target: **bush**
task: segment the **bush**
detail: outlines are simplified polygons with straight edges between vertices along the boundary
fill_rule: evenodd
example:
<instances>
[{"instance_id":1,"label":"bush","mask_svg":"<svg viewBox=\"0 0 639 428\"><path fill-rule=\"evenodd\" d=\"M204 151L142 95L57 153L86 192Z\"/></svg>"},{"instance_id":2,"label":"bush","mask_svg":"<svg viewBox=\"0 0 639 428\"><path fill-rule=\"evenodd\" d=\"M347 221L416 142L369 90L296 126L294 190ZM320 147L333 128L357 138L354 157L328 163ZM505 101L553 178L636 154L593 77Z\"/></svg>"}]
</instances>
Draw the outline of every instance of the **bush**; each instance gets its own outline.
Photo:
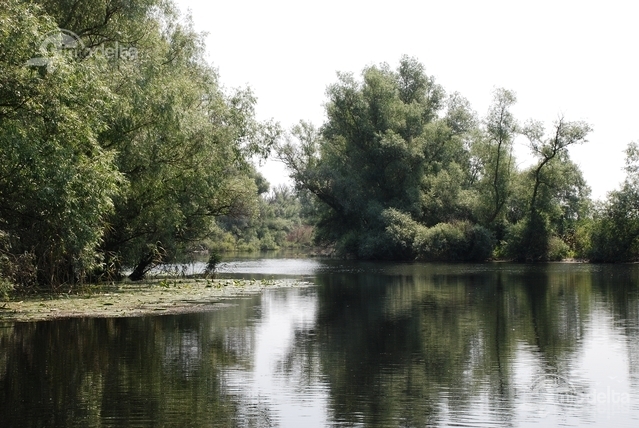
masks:
<instances>
[{"instance_id":1,"label":"bush","mask_svg":"<svg viewBox=\"0 0 639 428\"><path fill-rule=\"evenodd\" d=\"M308 225L299 225L291 230L286 236L285 239L288 244L293 246L304 247L311 247L313 242L313 227Z\"/></svg>"},{"instance_id":2,"label":"bush","mask_svg":"<svg viewBox=\"0 0 639 428\"><path fill-rule=\"evenodd\" d=\"M549 239L548 244L548 249L547 256L548 260L553 261L559 261L569 257L570 253L570 247L561 239L554 236Z\"/></svg>"},{"instance_id":3,"label":"bush","mask_svg":"<svg viewBox=\"0 0 639 428\"><path fill-rule=\"evenodd\" d=\"M336 253L341 256L354 256L358 255L358 251L360 238L357 232L352 230L342 236L336 243Z\"/></svg>"},{"instance_id":4,"label":"bush","mask_svg":"<svg viewBox=\"0 0 639 428\"><path fill-rule=\"evenodd\" d=\"M364 259L374 259L391 260L401 258L397 250L397 245L391 238L389 234L376 231L369 231L360 235L357 257Z\"/></svg>"},{"instance_id":5,"label":"bush","mask_svg":"<svg viewBox=\"0 0 639 428\"><path fill-rule=\"evenodd\" d=\"M591 237L593 233L593 229L594 223L591 219L586 221L582 222L576 227L574 235L574 242L573 246L574 252L574 257L585 259L591 255L592 251L592 242Z\"/></svg>"},{"instance_id":6,"label":"bush","mask_svg":"<svg viewBox=\"0 0 639 428\"><path fill-rule=\"evenodd\" d=\"M415 248L419 258L430 260L448 261L459 260L461 255L464 251L465 243L464 234L462 230L449 223L440 223L432 227L419 231L415 238Z\"/></svg>"},{"instance_id":7,"label":"bush","mask_svg":"<svg viewBox=\"0 0 639 428\"><path fill-rule=\"evenodd\" d=\"M14 286L10 282L0 275L0 300L8 300L9 298L9 293L14 290Z\"/></svg>"},{"instance_id":8,"label":"bush","mask_svg":"<svg viewBox=\"0 0 639 428\"><path fill-rule=\"evenodd\" d=\"M471 230L471 247L466 260L471 261L483 261L491 258L494 249L496 244L496 241L492 233L487 229L478 225L474 225Z\"/></svg>"},{"instance_id":9,"label":"bush","mask_svg":"<svg viewBox=\"0 0 639 428\"><path fill-rule=\"evenodd\" d=\"M539 261L548 260L549 242L550 236L548 219L540 214L536 214L530 218L519 222L509 228L506 238L507 243L504 249L504 254L509 258L519 261Z\"/></svg>"},{"instance_id":10,"label":"bush","mask_svg":"<svg viewBox=\"0 0 639 428\"><path fill-rule=\"evenodd\" d=\"M441 261L480 261L488 259L491 255L495 244L492 234L486 229L480 226L474 226L467 222L457 222L453 223L440 223L431 228L425 228L418 231L415 237L414 247L419 259Z\"/></svg>"},{"instance_id":11,"label":"bush","mask_svg":"<svg viewBox=\"0 0 639 428\"><path fill-rule=\"evenodd\" d=\"M359 258L368 259L408 260L415 259L434 261L484 261L491 257L495 244L494 235L487 229L478 225L474 225L466 221L447 223L441 223L429 228L412 219L410 215L395 209L387 209L382 212L381 221L385 228L381 230L374 228L363 231L351 231L345 234L338 242L338 251L344 255L355 255Z\"/></svg>"},{"instance_id":12,"label":"bush","mask_svg":"<svg viewBox=\"0 0 639 428\"><path fill-rule=\"evenodd\" d=\"M216 273L217 267L221 261L221 257L219 253L216 251L210 251L209 259L205 268L205 275L213 275Z\"/></svg>"},{"instance_id":13,"label":"bush","mask_svg":"<svg viewBox=\"0 0 639 428\"><path fill-rule=\"evenodd\" d=\"M269 250L277 250L280 248L279 247L274 239L268 231L261 237L259 246L260 250L264 251Z\"/></svg>"},{"instance_id":14,"label":"bush","mask_svg":"<svg viewBox=\"0 0 639 428\"><path fill-rule=\"evenodd\" d=\"M37 284L37 271L35 263L35 256L31 253L27 253L20 255L6 254L0 253L0 281L5 283L2 287L6 292L16 286L23 289L34 288Z\"/></svg>"},{"instance_id":15,"label":"bush","mask_svg":"<svg viewBox=\"0 0 639 428\"><path fill-rule=\"evenodd\" d=\"M235 238L232 233L223 230L217 227L216 229L209 238L204 241L204 245L210 250L218 252L230 252L236 250L237 242Z\"/></svg>"},{"instance_id":16,"label":"bush","mask_svg":"<svg viewBox=\"0 0 639 428\"><path fill-rule=\"evenodd\" d=\"M527 222L524 220L510 226L507 230L505 240L501 248L501 253L497 256L509 259L525 259L525 256L522 251L524 237L527 227Z\"/></svg>"},{"instance_id":17,"label":"bush","mask_svg":"<svg viewBox=\"0 0 639 428\"><path fill-rule=\"evenodd\" d=\"M413 220L410 215L395 209L386 209L382 214L382 218L387 225L385 231L386 238L390 242L386 245L390 246L396 258L401 258L405 259L414 258L416 254L414 242L417 234L426 230L426 227Z\"/></svg>"}]
</instances>

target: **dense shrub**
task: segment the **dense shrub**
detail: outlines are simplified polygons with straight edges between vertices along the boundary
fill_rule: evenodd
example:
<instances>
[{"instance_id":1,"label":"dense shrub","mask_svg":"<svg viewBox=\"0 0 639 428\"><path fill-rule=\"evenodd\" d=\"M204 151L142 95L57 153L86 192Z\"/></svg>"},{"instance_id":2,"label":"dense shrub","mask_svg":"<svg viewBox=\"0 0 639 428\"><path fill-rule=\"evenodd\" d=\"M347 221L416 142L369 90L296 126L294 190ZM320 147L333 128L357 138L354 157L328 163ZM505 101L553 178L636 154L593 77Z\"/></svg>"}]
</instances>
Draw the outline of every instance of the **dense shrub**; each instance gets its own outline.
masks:
<instances>
[{"instance_id":1,"label":"dense shrub","mask_svg":"<svg viewBox=\"0 0 639 428\"><path fill-rule=\"evenodd\" d=\"M387 225L385 230L385 234L389 242L387 245L390 246L395 253L397 258L414 258L416 254L414 243L417 234L426 230L426 227L416 222L407 214L395 209L386 209L382 214L384 221Z\"/></svg>"},{"instance_id":2,"label":"dense shrub","mask_svg":"<svg viewBox=\"0 0 639 428\"><path fill-rule=\"evenodd\" d=\"M0 300L7 300L9 297L9 293L14 290L13 289L13 285L7 280L0 275Z\"/></svg>"},{"instance_id":3,"label":"dense shrub","mask_svg":"<svg viewBox=\"0 0 639 428\"><path fill-rule=\"evenodd\" d=\"M550 235L550 229L547 217L536 213L536 214L511 226L508 230L506 237L506 244L504 254L507 258L519 261L541 261L548 260L548 254Z\"/></svg>"},{"instance_id":4,"label":"dense shrub","mask_svg":"<svg viewBox=\"0 0 639 428\"><path fill-rule=\"evenodd\" d=\"M473 225L470 232L471 238L471 247L466 259L469 261L483 261L488 259L492 256L496 243L495 237L493 235L488 229L478 225Z\"/></svg>"},{"instance_id":5,"label":"dense shrub","mask_svg":"<svg viewBox=\"0 0 639 428\"><path fill-rule=\"evenodd\" d=\"M464 251L466 246L464 234L462 230L449 223L440 223L432 227L422 230L416 235L415 242L415 248L419 258L427 260L459 260L461 255Z\"/></svg>"},{"instance_id":6,"label":"dense shrub","mask_svg":"<svg viewBox=\"0 0 639 428\"><path fill-rule=\"evenodd\" d=\"M394 243L387 234L370 231L361 235L358 243L357 256L364 259L392 259L396 257L395 253L392 249L395 247Z\"/></svg>"},{"instance_id":7,"label":"dense shrub","mask_svg":"<svg viewBox=\"0 0 639 428\"><path fill-rule=\"evenodd\" d=\"M548 244L547 259L551 261L560 261L569 257L570 255L570 247L561 239L554 236L549 239Z\"/></svg>"},{"instance_id":8,"label":"dense shrub","mask_svg":"<svg viewBox=\"0 0 639 428\"><path fill-rule=\"evenodd\" d=\"M418 231L415 238L414 247L418 258L426 260L453 261L479 261L488 259L492 253L495 243L494 239L489 231L479 225L473 225L468 222L456 222L454 223L440 223L431 228L425 228Z\"/></svg>"}]
</instances>

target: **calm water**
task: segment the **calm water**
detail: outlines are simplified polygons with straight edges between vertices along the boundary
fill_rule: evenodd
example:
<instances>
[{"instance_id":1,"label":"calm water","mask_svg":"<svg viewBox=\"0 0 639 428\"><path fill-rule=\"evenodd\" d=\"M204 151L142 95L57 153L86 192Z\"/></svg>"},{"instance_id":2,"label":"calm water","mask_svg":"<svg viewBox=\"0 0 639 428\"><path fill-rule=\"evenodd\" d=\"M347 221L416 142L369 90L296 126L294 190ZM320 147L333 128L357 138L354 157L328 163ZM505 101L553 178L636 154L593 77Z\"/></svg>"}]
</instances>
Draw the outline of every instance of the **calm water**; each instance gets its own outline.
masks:
<instances>
[{"instance_id":1,"label":"calm water","mask_svg":"<svg viewBox=\"0 0 639 428\"><path fill-rule=\"evenodd\" d=\"M273 426L296 427L325 426L596 426L635 427L639 425L639 265L601 266L566 264L535 266L503 264L467 265L384 264L288 259L246 260L223 264L224 276L271 277L283 273L313 281L313 287L265 291L263 295L229 302L228 307L206 314L119 319L81 319L33 323L0 324L0 426Z\"/></svg>"}]
</instances>

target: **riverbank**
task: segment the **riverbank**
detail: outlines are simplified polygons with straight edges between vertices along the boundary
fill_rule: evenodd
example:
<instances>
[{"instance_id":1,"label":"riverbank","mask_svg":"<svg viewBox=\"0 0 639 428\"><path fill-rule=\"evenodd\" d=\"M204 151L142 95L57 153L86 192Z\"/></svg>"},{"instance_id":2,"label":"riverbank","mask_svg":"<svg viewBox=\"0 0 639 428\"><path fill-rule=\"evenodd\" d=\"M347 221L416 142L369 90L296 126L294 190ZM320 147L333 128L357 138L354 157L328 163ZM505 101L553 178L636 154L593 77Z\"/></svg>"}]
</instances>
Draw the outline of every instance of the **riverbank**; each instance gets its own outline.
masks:
<instances>
[{"instance_id":1,"label":"riverbank","mask_svg":"<svg viewBox=\"0 0 639 428\"><path fill-rule=\"evenodd\" d=\"M11 300L6 302L0 302L0 322L24 322L83 317L131 317L153 315L205 312L215 310L228 305L228 300L258 293L267 288L300 287L311 286L308 282L287 279L271 280L213 279L162 279L146 281L142 283L128 283L104 285L87 285L75 294L51 294Z\"/></svg>"}]
</instances>

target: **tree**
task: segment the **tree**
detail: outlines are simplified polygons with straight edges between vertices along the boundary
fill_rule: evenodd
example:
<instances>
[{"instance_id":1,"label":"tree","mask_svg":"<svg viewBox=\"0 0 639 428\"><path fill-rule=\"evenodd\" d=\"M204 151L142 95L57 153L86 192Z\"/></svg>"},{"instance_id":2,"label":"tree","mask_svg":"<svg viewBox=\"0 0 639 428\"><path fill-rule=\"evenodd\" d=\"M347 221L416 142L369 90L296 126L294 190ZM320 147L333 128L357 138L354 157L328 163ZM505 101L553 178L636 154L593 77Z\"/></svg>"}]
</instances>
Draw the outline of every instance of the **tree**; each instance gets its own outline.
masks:
<instances>
[{"instance_id":1,"label":"tree","mask_svg":"<svg viewBox=\"0 0 639 428\"><path fill-rule=\"evenodd\" d=\"M221 229L217 242L207 242L211 249L219 251L257 251L278 250L284 248L297 248L310 245L312 228L304 217L302 197L292 188L282 184L270 189L268 183L260 173L254 175L255 182L264 184L258 190L259 197L256 215L236 217L222 216L216 220Z\"/></svg>"},{"instance_id":2,"label":"tree","mask_svg":"<svg viewBox=\"0 0 639 428\"><path fill-rule=\"evenodd\" d=\"M372 250L374 236L383 231L385 226L381 217L383 209L392 207L420 215L420 181L425 163L425 129L442 106L443 90L423 73L423 66L411 58L403 58L397 71L393 71L385 64L364 69L363 82L358 82L351 74L338 74L339 82L328 87L327 122L317 135L309 125L302 124L293 130L294 135L300 137L301 147L296 151L291 143L279 151L282 158L292 171L298 187L307 189L325 203L326 207L318 226L320 236L329 241L337 240L342 251L362 255Z\"/></svg>"},{"instance_id":3,"label":"tree","mask_svg":"<svg viewBox=\"0 0 639 428\"><path fill-rule=\"evenodd\" d=\"M583 122L567 122L562 116L555 122L552 136L545 137L543 125L539 122L529 121L522 131L528 137L531 150L538 160L537 165L531 168L527 173L531 180L530 193L523 222L516 227L511 235L511 254L518 260L542 260L548 258L549 243L553 233L550 222L550 216L558 195L562 194L561 189L575 185L585 190L579 192L581 197L587 197L588 192L583 178L575 165L571 166L573 173L565 175L556 173L562 163L566 165L569 161L567 150L569 146L585 142L587 135L591 130L590 126Z\"/></svg>"},{"instance_id":4,"label":"tree","mask_svg":"<svg viewBox=\"0 0 639 428\"><path fill-rule=\"evenodd\" d=\"M278 149L279 156L289 168L298 189L309 191L321 201L320 216L316 229L318 239L336 243L339 251L363 258L414 258L422 251L414 245L418 229L468 219L472 214L469 194L471 181L469 172L470 158L464 135L475 125L475 117L466 100L458 94L446 99L444 89L425 73L423 65L411 58L403 57L397 69L393 70L386 64L365 68L360 82L351 74L338 74L338 82L328 87L327 121L319 131L304 122L294 128L287 143ZM456 230L466 230L464 226L450 226Z\"/></svg>"},{"instance_id":5,"label":"tree","mask_svg":"<svg viewBox=\"0 0 639 428\"><path fill-rule=\"evenodd\" d=\"M597 212L591 235L591 247L589 257L594 261L610 262L636 260L639 256L639 145L635 142L631 142L626 149L626 177L620 189L610 192L607 199Z\"/></svg>"},{"instance_id":6,"label":"tree","mask_svg":"<svg viewBox=\"0 0 639 428\"><path fill-rule=\"evenodd\" d=\"M514 168L513 155L512 151L514 138L518 130L518 125L510 109L516 103L516 97L513 92L501 88L495 90L493 94L493 102L484 121L485 130L476 137L472 148L480 166L479 174L480 178L477 186L482 195L481 200L486 202L480 209L479 216L483 224L492 225L504 212L504 206L511 193L511 177Z\"/></svg>"},{"instance_id":7,"label":"tree","mask_svg":"<svg viewBox=\"0 0 639 428\"><path fill-rule=\"evenodd\" d=\"M112 227L107 237L104 250L120 257L122 265L135 266L131 279L140 279L153 264L165 260L176 252L178 245L205 239L213 226L215 217L223 215L244 215L255 211L257 194L254 181L250 177L249 150L244 144L246 140L257 138L257 124L252 120L254 100L250 92L241 91L229 97L220 90L212 70L199 64L183 64L167 62L164 71L157 76L154 69L168 59L156 58L157 64L151 64L143 70L144 87L140 89L145 96L129 101L133 104L126 110L131 113L117 121L118 134L126 137L114 143L119 153L118 162L120 169L129 179L130 185L124 198L118 201Z\"/></svg>"},{"instance_id":8,"label":"tree","mask_svg":"<svg viewBox=\"0 0 639 428\"><path fill-rule=\"evenodd\" d=\"M131 45L139 53L135 61L114 61L113 67L104 70L104 77L117 97L117 113L109 118L108 127L100 135L100 145L117 153L116 162L118 169L128 181L115 205L101 250L108 258L104 271L117 275L125 267L133 267L130 279L139 280L157 263L169 260L181 247L208 237L214 228L216 216L250 215L258 209L250 159L254 154L265 155L279 131L275 124L257 122L254 118L255 98L249 89L239 89L229 94L222 90L217 73L203 58L204 46L202 37L193 30L189 19L182 20L171 2L148 0L125 1L111 0L97 4L88 0L86 7L68 7L58 2L44 1L45 7L63 25L83 38L88 46L117 42L122 46Z\"/></svg>"},{"instance_id":9,"label":"tree","mask_svg":"<svg viewBox=\"0 0 639 428\"><path fill-rule=\"evenodd\" d=\"M211 235L217 216L255 213L257 204L251 157L266 156L279 131L277 124L254 120L255 97L248 88L229 92L222 90L216 71L203 59L204 48L201 36L194 32L188 19L182 21L171 2L156 0L75 0L27 2L10 0L1 14L0 65L2 71L0 117L0 205L0 230L6 234L0 253L14 260L25 252L33 254L40 282L55 285L102 273L118 274L126 267L133 268L132 279L140 279L155 262L167 260L182 247ZM118 47L134 51L137 55L107 55ZM61 49L64 36L73 38L73 51Z\"/></svg>"},{"instance_id":10,"label":"tree","mask_svg":"<svg viewBox=\"0 0 639 428\"><path fill-rule=\"evenodd\" d=\"M8 0L0 13L0 101L0 227L9 237L4 251L10 259L16 260L26 253L31 254L39 282L54 287L62 283L82 280L101 260L97 251L108 216L113 211L113 199L118 196L122 177L115 167L113 151L99 145L99 136L106 128L113 106L113 94L100 76L104 63L100 58L78 63L48 46L42 46L42 40L56 31L55 23L45 15L37 5L13 0ZM28 61L36 55L49 57L48 65L28 66Z\"/></svg>"}]
</instances>

